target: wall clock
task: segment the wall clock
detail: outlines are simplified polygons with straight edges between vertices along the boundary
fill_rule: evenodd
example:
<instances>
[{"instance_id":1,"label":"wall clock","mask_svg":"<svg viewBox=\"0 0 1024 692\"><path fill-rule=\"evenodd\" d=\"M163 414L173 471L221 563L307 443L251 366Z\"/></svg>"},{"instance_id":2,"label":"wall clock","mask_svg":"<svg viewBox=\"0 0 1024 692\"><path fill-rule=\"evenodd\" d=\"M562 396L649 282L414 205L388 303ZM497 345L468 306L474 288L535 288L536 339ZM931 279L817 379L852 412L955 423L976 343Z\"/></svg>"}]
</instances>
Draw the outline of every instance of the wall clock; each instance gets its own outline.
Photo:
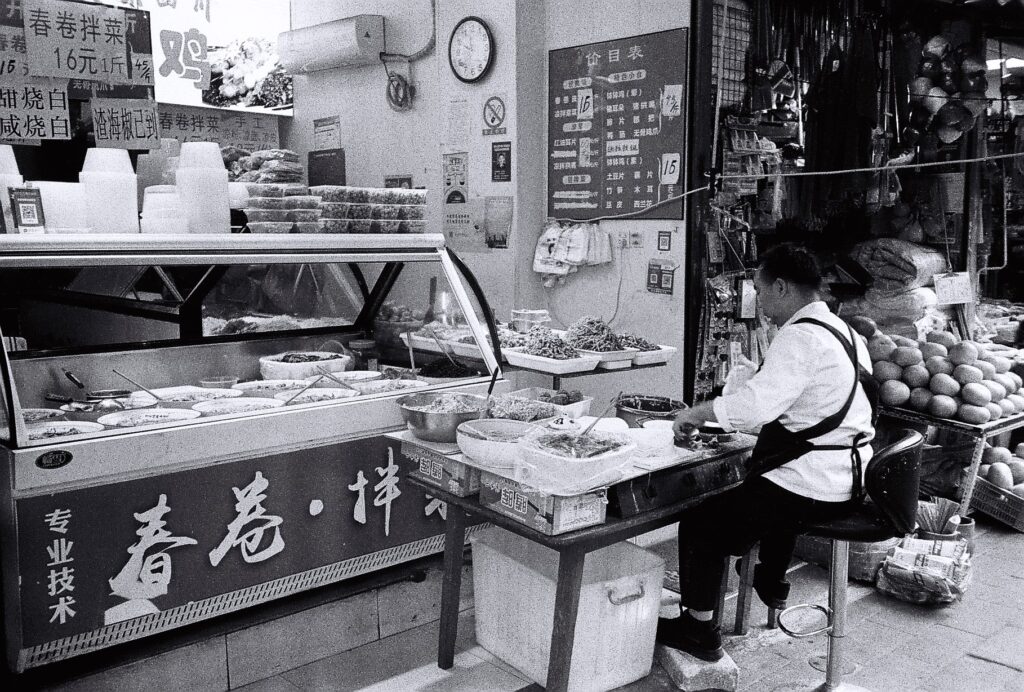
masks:
<instances>
[{"instance_id":1,"label":"wall clock","mask_svg":"<svg viewBox=\"0 0 1024 692\"><path fill-rule=\"evenodd\" d=\"M474 16L468 16L459 21L450 37L448 49L448 60L453 73L461 82L472 83L482 80L487 74L493 63L495 55L495 43L490 29L484 20Z\"/></svg>"}]
</instances>

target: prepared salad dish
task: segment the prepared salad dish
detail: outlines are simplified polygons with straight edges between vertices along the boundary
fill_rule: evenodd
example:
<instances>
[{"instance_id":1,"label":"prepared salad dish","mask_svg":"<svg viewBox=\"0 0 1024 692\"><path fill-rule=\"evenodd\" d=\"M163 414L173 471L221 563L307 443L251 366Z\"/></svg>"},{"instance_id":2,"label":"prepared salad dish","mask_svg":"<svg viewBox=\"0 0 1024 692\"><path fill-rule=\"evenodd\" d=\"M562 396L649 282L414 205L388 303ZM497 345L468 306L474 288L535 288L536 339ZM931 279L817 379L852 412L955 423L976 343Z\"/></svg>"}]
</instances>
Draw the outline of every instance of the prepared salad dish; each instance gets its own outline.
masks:
<instances>
[{"instance_id":1,"label":"prepared salad dish","mask_svg":"<svg viewBox=\"0 0 1024 692\"><path fill-rule=\"evenodd\" d=\"M332 388L312 388L301 393L296 396L293 392L283 392L274 395L274 398L290 404L301 404L342 399L358 396L359 392L350 389Z\"/></svg>"},{"instance_id":2,"label":"prepared salad dish","mask_svg":"<svg viewBox=\"0 0 1024 692\"><path fill-rule=\"evenodd\" d=\"M179 409L163 409L158 408L135 411L123 411L101 416L97 421L102 425L123 428L136 427L161 423L174 422L194 419L202 415L198 411Z\"/></svg>"},{"instance_id":3,"label":"prepared salad dish","mask_svg":"<svg viewBox=\"0 0 1024 692\"><path fill-rule=\"evenodd\" d=\"M584 316L572 324L566 332L565 339L574 349L602 352L623 350L618 337L604 321L598 318L590 316Z\"/></svg>"},{"instance_id":4,"label":"prepared salad dish","mask_svg":"<svg viewBox=\"0 0 1024 692\"><path fill-rule=\"evenodd\" d=\"M535 326L528 331L524 352L531 355L558 360L566 360L579 357L577 349L551 330L542 326Z\"/></svg>"},{"instance_id":5,"label":"prepared salad dish","mask_svg":"<svg viewBox=\"0 0 1024 692\"><path fill-rule=\"evenodd\" d=\"M443 393L438 395L432 400L426 403L417 405L403 404L406 409L427 413L471 413L481 410L482 402L459 394Z\"/></svg>"},{"instance_id":6,"label":"prepared salad dish","mask_svg":"<svg viewBox=\"0 0 1024 692\"><path fill-rule=\"evenodd\" d=\"M217 399L237 397L242 395L241 391L232 389L206 388L188 386L157 389L151 390L165 403L195 403ZM154 397L144 391L132 392L129 402L140 402L153 401Z\"/></svg>"},{"instance_id":7,"label":"prepared salad dish","mask_svg":"<svg viewBox=\"0 0 1024 692\"><path fill-rule=\"evenodd\" d=\"M301 363L322 362L344 358L344 354L337 353L315 352L292 352L286 353L275 359L281 362L290 364Z\"/></svg>"},{"instance_id":8,"label":"prepared salad dish","mask_svg":"<svg viewBox=\"0 0 1024 692\"><path fill-rule=\"evenodd\" d=\"M53 420L63 419L65 412L59 409L37 408L28 408L22 410L22 417L26 424L30 424Z\"/></svg>"},{"instance_id":9,"label":"prepared salad dish","mask_svg":"<svg viewBox=\"0 0 1024 692\"><path fill-rule=\"evenodd\" d=\"M531 440L531 444L538 449L557 456L580 459L594 457L624 448L628 443L614 436L598 432L591 432L584 437L574 432L552 432L539 435Z\"/></svg>"},{"instance_id":10,"label":"prepared salad dish","mask_svg":"<svg viewBox=\"0 0 1024 692\"><path fill-rule=\"evenodd\" d=\"M531 422L555 416L558 412L552 404L530 399L505 395L492 397L488 414L490 418L508 419L526 422Z\"/></svg>"},{"instance_id":11,"label":"prepared salad dish","mask_svg":"<svg viewBox=\"0 0 1024 692\"><path fill-rule=\"evenodd\" d=\"M257 397L282 391L302 389L310 383L306 380L300 380L282 379L280 380L257 380L239 383L232 386L232 389L241 391L248 395Z\"/></svg>"},{"instance_id":12,"label":"prepared salad dish","mask_svg":"<svg viewBox=\"0 0 1024 692\"><path fill-rule=\"evenodd\" d=\"M648 352L649 351L656 351L660 350L660 346L642 337L627 333L618 335L619 342L623 348L634 348L640 351Z\"/></svg>"},{"instance_id":13,"label":"prepared salad dish","mask_svg":"<svg viewBox=\"0 0 1024 692\"><path fill-rule=\"evenodd\" d=\"M102 424L87 422L73 422L53 421L45 423L35 424L27 427L28 440L32 441L55 438L101 431L105 428Z\"/></svg>"},{"instance_id":14,"label":"prepared salad dish","mask_svg":"<svg viewBox=\"0 0 1024 692\"><path fill-rule=\"evenodd\" d=\"M209 415L221 415L253 412L277 408L284 405L282 401L275 399L252 397L245 397L234 399L209 401L196 404L191 409Z\"/></svg>"}]
</instances>

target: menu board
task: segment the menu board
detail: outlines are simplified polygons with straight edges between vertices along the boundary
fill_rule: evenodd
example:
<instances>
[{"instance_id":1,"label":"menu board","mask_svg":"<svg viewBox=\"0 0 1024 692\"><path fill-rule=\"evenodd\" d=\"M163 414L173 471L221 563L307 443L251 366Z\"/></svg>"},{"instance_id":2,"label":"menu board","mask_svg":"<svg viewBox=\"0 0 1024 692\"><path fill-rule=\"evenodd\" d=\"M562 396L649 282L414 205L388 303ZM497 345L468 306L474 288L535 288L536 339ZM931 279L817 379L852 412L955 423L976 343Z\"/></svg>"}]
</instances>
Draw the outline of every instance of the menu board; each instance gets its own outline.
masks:
<instances>
[{"instance_id":1,"label":"menu board","mask_svg":"<svg viewBox=\"0 0 1024 692\"><path fill-rule=\"evenodd\" d=\"M685 181L682 170L685 141L685 101L687 90L687 29L677 29L551 51L549 55L548 117L548 215L557 218L587 219L637 213L682 193ZM678 209L651 210L644 218L673 218Z\"/></svg>"},{"instance_id":2,"label":"menu board","mask_svg":"<svg viewBox=\"0 0 1024 692\"><path fill-rule=\"evenodd\" d=\"M280 144L277 116L240 111L230 112L209 108L197 108L159 103L159 128L161 137L177 139L181 142L198 141L214 141L223 146L233 146L249 151L278 148Z\"/></svg>"}]
</instances>

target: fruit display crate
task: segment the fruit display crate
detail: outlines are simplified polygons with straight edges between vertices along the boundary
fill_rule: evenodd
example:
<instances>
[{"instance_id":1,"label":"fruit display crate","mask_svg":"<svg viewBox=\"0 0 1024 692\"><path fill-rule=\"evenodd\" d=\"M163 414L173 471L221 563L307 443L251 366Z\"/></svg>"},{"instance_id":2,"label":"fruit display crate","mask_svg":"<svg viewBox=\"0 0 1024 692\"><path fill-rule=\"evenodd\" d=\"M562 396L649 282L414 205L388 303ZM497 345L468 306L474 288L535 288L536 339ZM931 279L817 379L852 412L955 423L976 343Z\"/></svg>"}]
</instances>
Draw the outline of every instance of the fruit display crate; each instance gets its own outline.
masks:
<instances>
[{"instance_id":1,"label":"fruit display crate","mask_svg":"<svg viewBox=\"0 0 1024 692\"><path fill-rule=\"evenodd\" d=\"M1019 413L982 424L972 424L946 418L941 418L928 414L897 407L884 406L881 411L883 415L909 422L928 425L938 428L956 431L976 437L990 437L1019 428L1024 427L1024 413Z\"/></svg>"},{"instance_id":2,"label":"fruit display crate","mask_svg":"<svg viewBox=\"0 0 1024 692\"><path fill-rule=\"evenodd\" d=\"M971 507L996 520L1024 534L1024 498L1014 495L1010 490L1001 488L982 478L977 478L971 502Z\"/></svg>"}]
</instances>

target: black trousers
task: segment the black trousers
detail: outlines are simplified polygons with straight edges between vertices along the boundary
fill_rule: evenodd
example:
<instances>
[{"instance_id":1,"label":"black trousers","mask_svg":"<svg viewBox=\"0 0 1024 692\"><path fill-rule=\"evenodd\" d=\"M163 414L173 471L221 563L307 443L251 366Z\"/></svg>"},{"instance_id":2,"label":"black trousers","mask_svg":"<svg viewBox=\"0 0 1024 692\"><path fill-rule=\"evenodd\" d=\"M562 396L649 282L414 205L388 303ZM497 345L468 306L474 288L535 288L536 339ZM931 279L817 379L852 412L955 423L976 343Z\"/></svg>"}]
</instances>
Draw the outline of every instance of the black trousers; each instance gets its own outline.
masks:
<instances>
[{"instance_id":1,"label":"black trousers","mask_svg":"<svg viewBox=\"0 0 1024 692\"><path fill-rule=\"evenodd\" d=\"M758 477L713 497L680 515L678 543L679 551L681 606L707 612L716 609L727 555L744 555L755 543L760 542L759 555L760 569L766 579L783 581L794 550L796 538L808 524L839 518L855 509L857 502L823 502L790 492L762 477Z\"/></svg>"}]
</instances>

